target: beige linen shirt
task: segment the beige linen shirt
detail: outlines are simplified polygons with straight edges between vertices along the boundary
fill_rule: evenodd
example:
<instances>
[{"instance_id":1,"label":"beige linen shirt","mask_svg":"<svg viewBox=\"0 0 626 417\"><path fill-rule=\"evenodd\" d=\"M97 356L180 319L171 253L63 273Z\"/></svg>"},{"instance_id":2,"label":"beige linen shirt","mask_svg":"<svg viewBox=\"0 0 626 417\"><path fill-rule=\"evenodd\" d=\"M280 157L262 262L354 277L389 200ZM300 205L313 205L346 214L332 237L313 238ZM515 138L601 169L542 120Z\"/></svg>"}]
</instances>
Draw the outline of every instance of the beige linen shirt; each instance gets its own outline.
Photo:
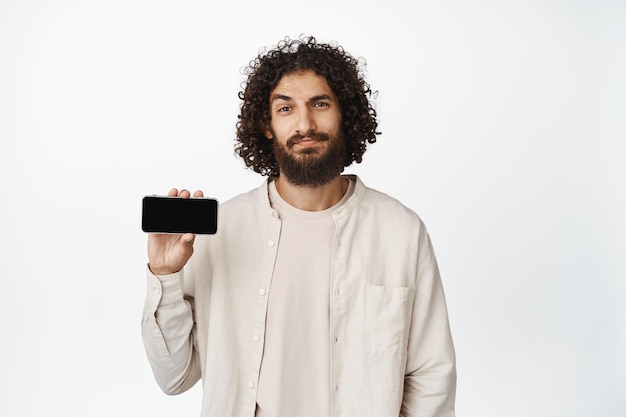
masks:
<instances>
[{"instance_id":1,"label":"beige linen shirt","mask_svg":"<svg viewBox=\"0 0 626 417\"><path fill-rule=\"evenodd\" d=\"M395 417L399 416L453 417L456 380L454 349L450 333L444 295L435 258L426 229L416 214L391 197L366 187L357 177L353 195L332 215L336 225L330 282L330 382L331 417ZM268 296L281 226L278 214L270 206L266 181L262 186L225 203L220 208L218 234L211 236L197 236L194 254L182 272L158 278L148 272L148 289L142 323L142 334L147 355L158 384L167 393L176 394L187 390L201 378L203 386L202 417L253 417L255 413L257 388L262 357Z\"/></svg>"}]
</instances>

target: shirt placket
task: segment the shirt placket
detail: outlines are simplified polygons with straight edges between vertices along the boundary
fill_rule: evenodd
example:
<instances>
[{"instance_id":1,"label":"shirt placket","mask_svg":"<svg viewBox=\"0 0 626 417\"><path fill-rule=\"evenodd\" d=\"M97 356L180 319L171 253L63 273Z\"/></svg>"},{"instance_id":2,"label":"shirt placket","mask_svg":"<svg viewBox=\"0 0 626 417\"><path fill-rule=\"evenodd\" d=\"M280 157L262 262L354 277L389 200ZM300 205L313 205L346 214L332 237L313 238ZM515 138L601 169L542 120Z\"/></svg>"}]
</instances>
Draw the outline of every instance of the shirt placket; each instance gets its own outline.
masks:
<instances>
[{"instance_id":1,"label":"shirt placket","mask_svg":"<svg viewBox=\"0 0 626 417\"><path fill-rule=\"evenodd\" d=\"M251 417L255 415L259 378L263 354L265 339L265 334L269 293L271 286L271 279L277 254L281 223L276 214L272 209L273 224L262 238L263 267L259 269L259 275L258 285L249 289L254 292L255 304L253 322L254 322L253 331L249 336L250 350L253 354L252 367L249 373L249 377L247 381L243 381L246 390L250 392L248 405L250 412L245 414Z\"/></svg>"}]
</instances>

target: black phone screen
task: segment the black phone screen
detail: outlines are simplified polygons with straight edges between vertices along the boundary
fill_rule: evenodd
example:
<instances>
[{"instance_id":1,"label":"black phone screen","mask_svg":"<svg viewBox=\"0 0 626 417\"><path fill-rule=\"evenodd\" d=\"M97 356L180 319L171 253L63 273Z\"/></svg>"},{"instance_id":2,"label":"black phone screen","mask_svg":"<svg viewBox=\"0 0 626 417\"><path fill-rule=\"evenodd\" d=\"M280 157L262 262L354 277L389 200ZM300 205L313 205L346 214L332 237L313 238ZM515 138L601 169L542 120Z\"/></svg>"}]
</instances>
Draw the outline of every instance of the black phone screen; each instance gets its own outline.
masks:
<instances>
[{"instance_id":1,"label":"black phone screen","mask_svg":"<svg viewBox=\"0 0 626 417\"><path fill-rule=\"evenodd\" d=\"M142 218L142 231L150 233L184 233L207 234L215 234L217 230L217 212L218 204L217 200L209 198L191 198L185 199L177 197L149 196L143 197Z\"/></svg>"}]
</instances>

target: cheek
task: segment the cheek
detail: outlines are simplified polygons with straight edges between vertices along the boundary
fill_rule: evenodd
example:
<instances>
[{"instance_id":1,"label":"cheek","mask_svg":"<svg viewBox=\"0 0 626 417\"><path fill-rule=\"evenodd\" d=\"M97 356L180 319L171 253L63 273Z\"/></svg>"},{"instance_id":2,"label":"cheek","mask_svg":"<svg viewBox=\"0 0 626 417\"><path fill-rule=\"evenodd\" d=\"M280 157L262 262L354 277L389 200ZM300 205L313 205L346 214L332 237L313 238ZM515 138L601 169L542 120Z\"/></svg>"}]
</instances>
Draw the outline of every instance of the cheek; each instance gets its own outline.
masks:
<instances>
[{"instance_id":1,"label":"cheek","mask_svg":"<svg viewBox=\"0 0 626 417\"><path fill-rule=\"evenodd\" d=\"M288 122L285 117L277 117L272 120L270 124L270 129L272 129L274 133L278 134L279 135L287 129L288 129Z\"/></svg>"},{"instance_id":2,"label":"cheek","mask_svg":"<svg viewBox=\"0 0 626 417\"><path fill-rule=\"evenodd\" d=\"M329 119L327 127L328 132L329 131L337 131L337 132L341 131L341 115L337 113L336 115L333 115L333 117Z\"/></svg>"}]
</instances>

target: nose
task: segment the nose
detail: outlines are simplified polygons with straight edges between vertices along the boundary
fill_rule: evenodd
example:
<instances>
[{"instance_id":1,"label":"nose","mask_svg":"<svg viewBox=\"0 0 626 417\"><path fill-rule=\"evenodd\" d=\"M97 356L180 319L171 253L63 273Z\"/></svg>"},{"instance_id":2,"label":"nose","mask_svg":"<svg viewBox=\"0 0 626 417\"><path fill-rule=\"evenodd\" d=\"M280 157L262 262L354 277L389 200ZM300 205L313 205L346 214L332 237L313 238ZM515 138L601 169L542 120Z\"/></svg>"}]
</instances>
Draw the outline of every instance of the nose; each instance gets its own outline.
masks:
<instances>
[{"instance_id":1,"label":"nose","mask_svg":"<svg viewBox=\"0 0 626 417\"><path fill-rule=\"evenodd\" d=\"M297 133L305 135L312 131L316 128L313 115L311 109L307 108L301 108L298 115L295 128Z\"/></svg>"}]
</instances>

